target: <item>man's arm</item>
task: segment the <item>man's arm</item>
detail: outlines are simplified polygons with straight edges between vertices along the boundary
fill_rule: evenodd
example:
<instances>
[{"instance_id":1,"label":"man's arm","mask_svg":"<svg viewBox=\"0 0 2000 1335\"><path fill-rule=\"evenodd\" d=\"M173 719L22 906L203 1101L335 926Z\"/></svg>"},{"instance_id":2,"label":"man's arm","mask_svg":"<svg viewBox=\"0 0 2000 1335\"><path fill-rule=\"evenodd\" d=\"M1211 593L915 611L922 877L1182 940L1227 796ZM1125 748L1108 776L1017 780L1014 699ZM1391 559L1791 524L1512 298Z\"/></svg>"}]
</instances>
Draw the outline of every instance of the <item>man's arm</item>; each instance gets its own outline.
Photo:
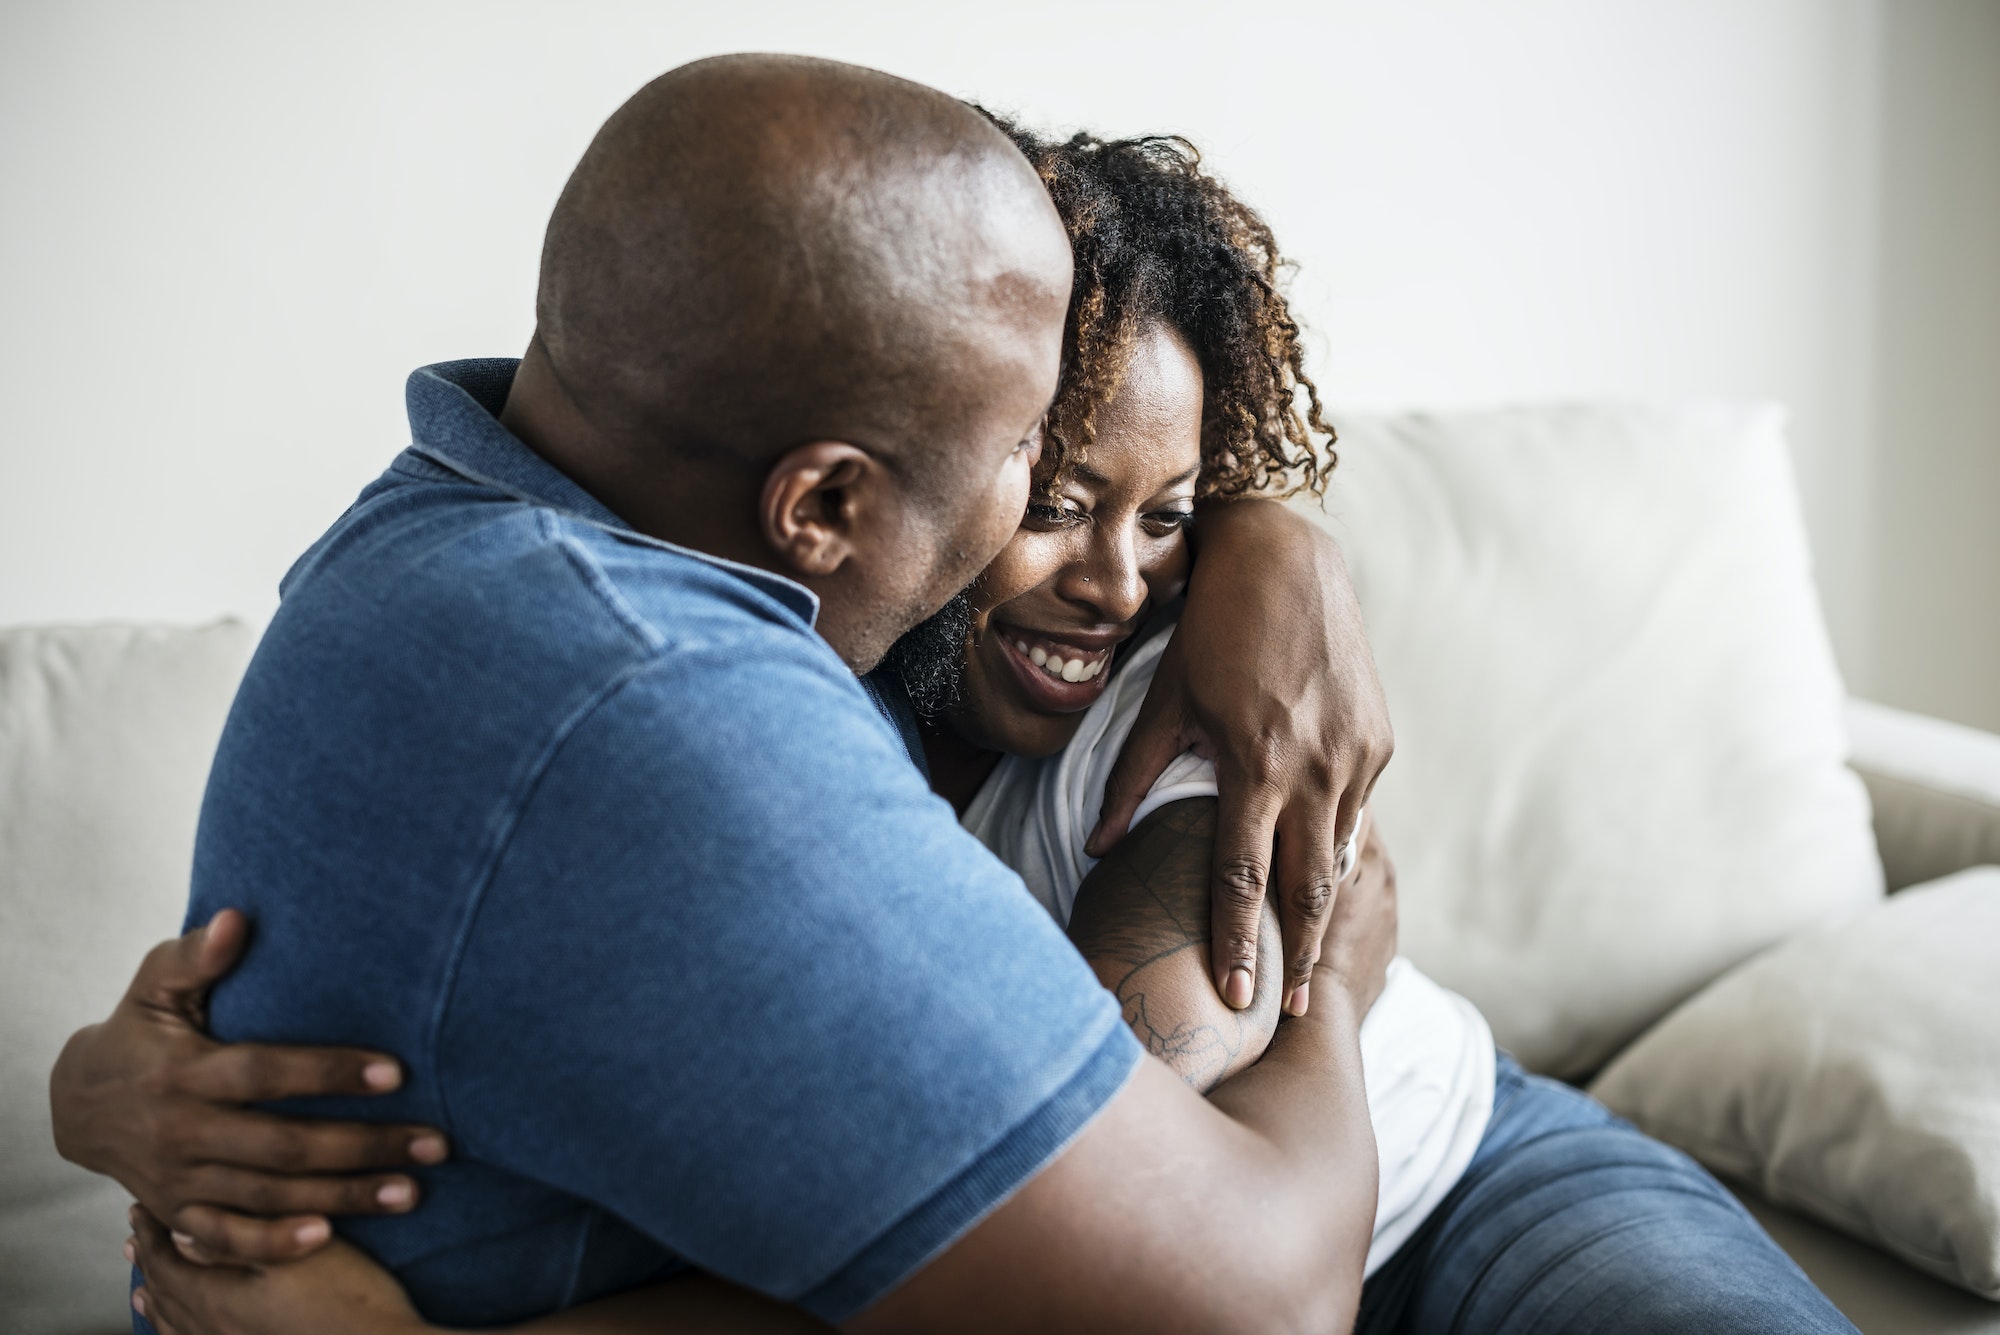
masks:
<instances>
[{"instance_id":1,"label":"man's arm","mask_svg":"<svg viewBox=\"0 0 2000 1335\"><path fill-rule=\"evenodd\" d=\"M1354 1322L1377 1197L1377 1161L1360 1063L1358 1026L1382 988L1396 936L1395 875L1377 841L1368 840L1358 869L1343 886L1313 977L1317 1002L1306 1016L1278 1020L1262 1058L1222 1080L1204 1101L1167 1064L1149 1061L1064 1153L970 1233L846 1328L861 1335L892 1335L949 1329L972 1335L1032 1328L1048 1332L1193 1330L1339 1332ZM1206 988L1197 927L1183 927L1187 883L1200 886L1215 803L1197 798L1161 809L1107 857L1079 897L1072 925L1102 978L1152 946L1181 974L1176 991ZM1114 906L1128 911L1125 925L1114 924Z\"/></svg>"},{"instance_id":2,"label":"man's arm","mask_svg":"<svg viewBox=\"0 0 2000 1335\"><path fill-rule=\"evenodd\" d=\"M1278 1025L1282 970L1274 967L1281 944L1275 904L1262 904L1256 989L1250 1006L1238 1011L1222 1002L1209 979L1207 948L1210 942L1209 881L1217 819L1215 798L1193 798L1167 804L1148 816L1091 871L1078 890L1069 926L1070 937L1108 990L1118 998L1126 1022L1149 1053L1163 1061L1191 1087L1205 1093L1263 1055Z\"/></svg>"}]
</instances>

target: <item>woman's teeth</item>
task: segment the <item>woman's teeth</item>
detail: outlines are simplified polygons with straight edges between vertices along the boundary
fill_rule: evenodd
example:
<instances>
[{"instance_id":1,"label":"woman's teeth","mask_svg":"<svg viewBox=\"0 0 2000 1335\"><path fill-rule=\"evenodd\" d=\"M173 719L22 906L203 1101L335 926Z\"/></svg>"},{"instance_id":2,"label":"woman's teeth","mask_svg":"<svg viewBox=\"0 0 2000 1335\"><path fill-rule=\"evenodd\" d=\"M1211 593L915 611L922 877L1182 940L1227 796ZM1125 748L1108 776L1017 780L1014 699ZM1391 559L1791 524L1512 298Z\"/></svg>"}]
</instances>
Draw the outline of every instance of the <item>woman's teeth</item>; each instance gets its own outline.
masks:
<instances>
[{"instance_id":1,"label":"woman's teeth","mask_svg":"<svg viewBox=\"0 0 2000 1335\"><path fill-rule=\"evenodd\" d=\"M1093 679L1105 665L1105 658L1100 656L1086 664L1081 656L1064 657L1050 653L1040 646L1031 647L1024 641L1016 639L1012 642L1019 652L1044 672L1070 683Z\"/></svg>"}]
</instances>

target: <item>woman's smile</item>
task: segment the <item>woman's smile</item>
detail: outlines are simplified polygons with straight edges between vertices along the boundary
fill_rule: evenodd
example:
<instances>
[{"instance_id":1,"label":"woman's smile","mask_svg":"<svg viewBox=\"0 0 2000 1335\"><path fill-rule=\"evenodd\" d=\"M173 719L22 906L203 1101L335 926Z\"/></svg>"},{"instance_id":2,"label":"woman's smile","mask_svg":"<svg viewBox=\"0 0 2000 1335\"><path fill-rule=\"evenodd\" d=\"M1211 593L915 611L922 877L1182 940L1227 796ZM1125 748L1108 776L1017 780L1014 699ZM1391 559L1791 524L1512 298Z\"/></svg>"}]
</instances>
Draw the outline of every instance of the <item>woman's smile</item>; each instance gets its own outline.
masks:
<instances>
[{"instance_id":1,"label":"woman's smile","mask_svg":"<svg viewBox=\"0 0 2000 1335\"><path fill-rule=\"evenodd\" d=\"M995 621L990 638L1035 708L1048 712L1067 713L1084 710L1101 694L1108 681L1108 669L1117 644L1129 636L1129 631L1051 633L1035 631Z\"/></svg>"}]
</instances>

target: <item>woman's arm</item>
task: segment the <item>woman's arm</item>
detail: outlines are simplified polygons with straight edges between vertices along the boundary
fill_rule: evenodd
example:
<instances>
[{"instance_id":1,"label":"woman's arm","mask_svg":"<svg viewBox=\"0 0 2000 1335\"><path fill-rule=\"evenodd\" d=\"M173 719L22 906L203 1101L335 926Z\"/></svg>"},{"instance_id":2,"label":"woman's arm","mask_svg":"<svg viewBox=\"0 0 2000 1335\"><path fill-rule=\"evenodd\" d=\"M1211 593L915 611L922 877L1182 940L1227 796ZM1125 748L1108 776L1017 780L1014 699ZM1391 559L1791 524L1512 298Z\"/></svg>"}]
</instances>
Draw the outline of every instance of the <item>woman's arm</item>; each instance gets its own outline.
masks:
<instances>
[{"instance_id":1,"label":"woman's arm","mask_svg":"<svg viewBox=\"0 0 2000 1335\"><path fill-rule=\"evenodd\" d=\"M162 1335L443 1335L446 1329L425 1322L390 1272L348 1242L337 1241L307 1259L254 1269L195 1265L178 1253L167 1230L142 1209L134 1209L135 1233L127 1252L145 1277L134 1303ZM797 1309L703 1274L691 1273L505 1329L509 1335L827 1335L831 1328Z\"/></svg>"},{"instance_id":2,"label":"woman's arm","mask_svg":"<svg viewBox=\"0 0 2000 1335\"><path fill-rule=\"evenodd\" d=\"M1259 948L1261 907L1275 898L1282 931L1283 992L1288 1010L1301 1013L1308 999L1307 983L1327 927L1340 853L1394 747L1393 733L1360 613L1338 546L1325 530L1289 505L1249 497L1204 505L1195 531L1197 554L1180 622L1106 786L1100 821L1088 844L1099 855L1115 844L1166 764L1193 745L1216 760L1221 793L1212 857L1212 986L1237 1008L1249 1005L1264 977Z\"/></svg>"},{"instance_id":3,"label":"woman's arm","mask_svg":"<svg viewBox=\"0 0 2000 1335\"><path fill-rule=\"evenodd\" d=\"M110 1017L73 1035L51 1073L50 1096L55 1146L64 1158L117 1181L154 1215L217 1254L245 1264L305 1256L331 1240L330 1214L401 1214L418 1204L418 1184L407 1169L441 1162L449 1153L445 1137L433 1127L315 1120L263 1112L255 1105L298 1097L380 1095L398 1088L404 1075L389 1055L345 1048L219 1043L205 1032L209 990L236 965L249 940L249 923L242 913L225 909L209 923L152 949Z\"/></svg>"},{"instance_id":4,"label":"woman's arm","mask_svg":"<svg viewBox=\"0 0 2000 1335\"><path fill-rule=\"evenodd\" d=\"M1276 908L1268 899L1261 903L1255 992L1248 1007L1237 1011L1223 1002L1209 979L1208 948L1211 940L1210 877L1219 814L1216 798L1192 798L1168 804L1153 813L1105 856L1079 886L1068 934L1104 984L1119 999L1125 1019L1143 1045L1195 1089L1205 1093L1261 1056L1276 1030L1280 1013L1282 970L1273 967L1281 947ZM1347 886L1360 876L1392 874L1365 817L1355 836L1362 851Z\"/></svg>"}]
</instances>

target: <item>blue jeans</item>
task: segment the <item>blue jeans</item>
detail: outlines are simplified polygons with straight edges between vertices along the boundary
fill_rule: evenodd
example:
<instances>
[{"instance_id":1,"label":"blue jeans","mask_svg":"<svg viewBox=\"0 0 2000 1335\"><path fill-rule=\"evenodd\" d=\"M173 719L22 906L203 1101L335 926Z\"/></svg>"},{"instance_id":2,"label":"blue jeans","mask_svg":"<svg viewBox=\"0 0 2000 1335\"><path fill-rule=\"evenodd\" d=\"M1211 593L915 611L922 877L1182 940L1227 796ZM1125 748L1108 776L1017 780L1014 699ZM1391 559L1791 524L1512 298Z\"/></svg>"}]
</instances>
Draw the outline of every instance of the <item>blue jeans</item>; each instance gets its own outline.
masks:
<instances>
[{"instance_id":1,"label":"blue jeans","mask_svg":"<svg viewBox=\"0 0 2000 1335\"><path fill-rule=\"evenodd\" d=\"M1854 1329L1722 1185L1686 1155L1648 1137L1569 1085L1528 1074L1502 1053L1492 1121L1464 1177L1419 1230L1365 1285L1356 1335L1745 1335L1856 1335Z\"/></svg>"}]
</instances>

